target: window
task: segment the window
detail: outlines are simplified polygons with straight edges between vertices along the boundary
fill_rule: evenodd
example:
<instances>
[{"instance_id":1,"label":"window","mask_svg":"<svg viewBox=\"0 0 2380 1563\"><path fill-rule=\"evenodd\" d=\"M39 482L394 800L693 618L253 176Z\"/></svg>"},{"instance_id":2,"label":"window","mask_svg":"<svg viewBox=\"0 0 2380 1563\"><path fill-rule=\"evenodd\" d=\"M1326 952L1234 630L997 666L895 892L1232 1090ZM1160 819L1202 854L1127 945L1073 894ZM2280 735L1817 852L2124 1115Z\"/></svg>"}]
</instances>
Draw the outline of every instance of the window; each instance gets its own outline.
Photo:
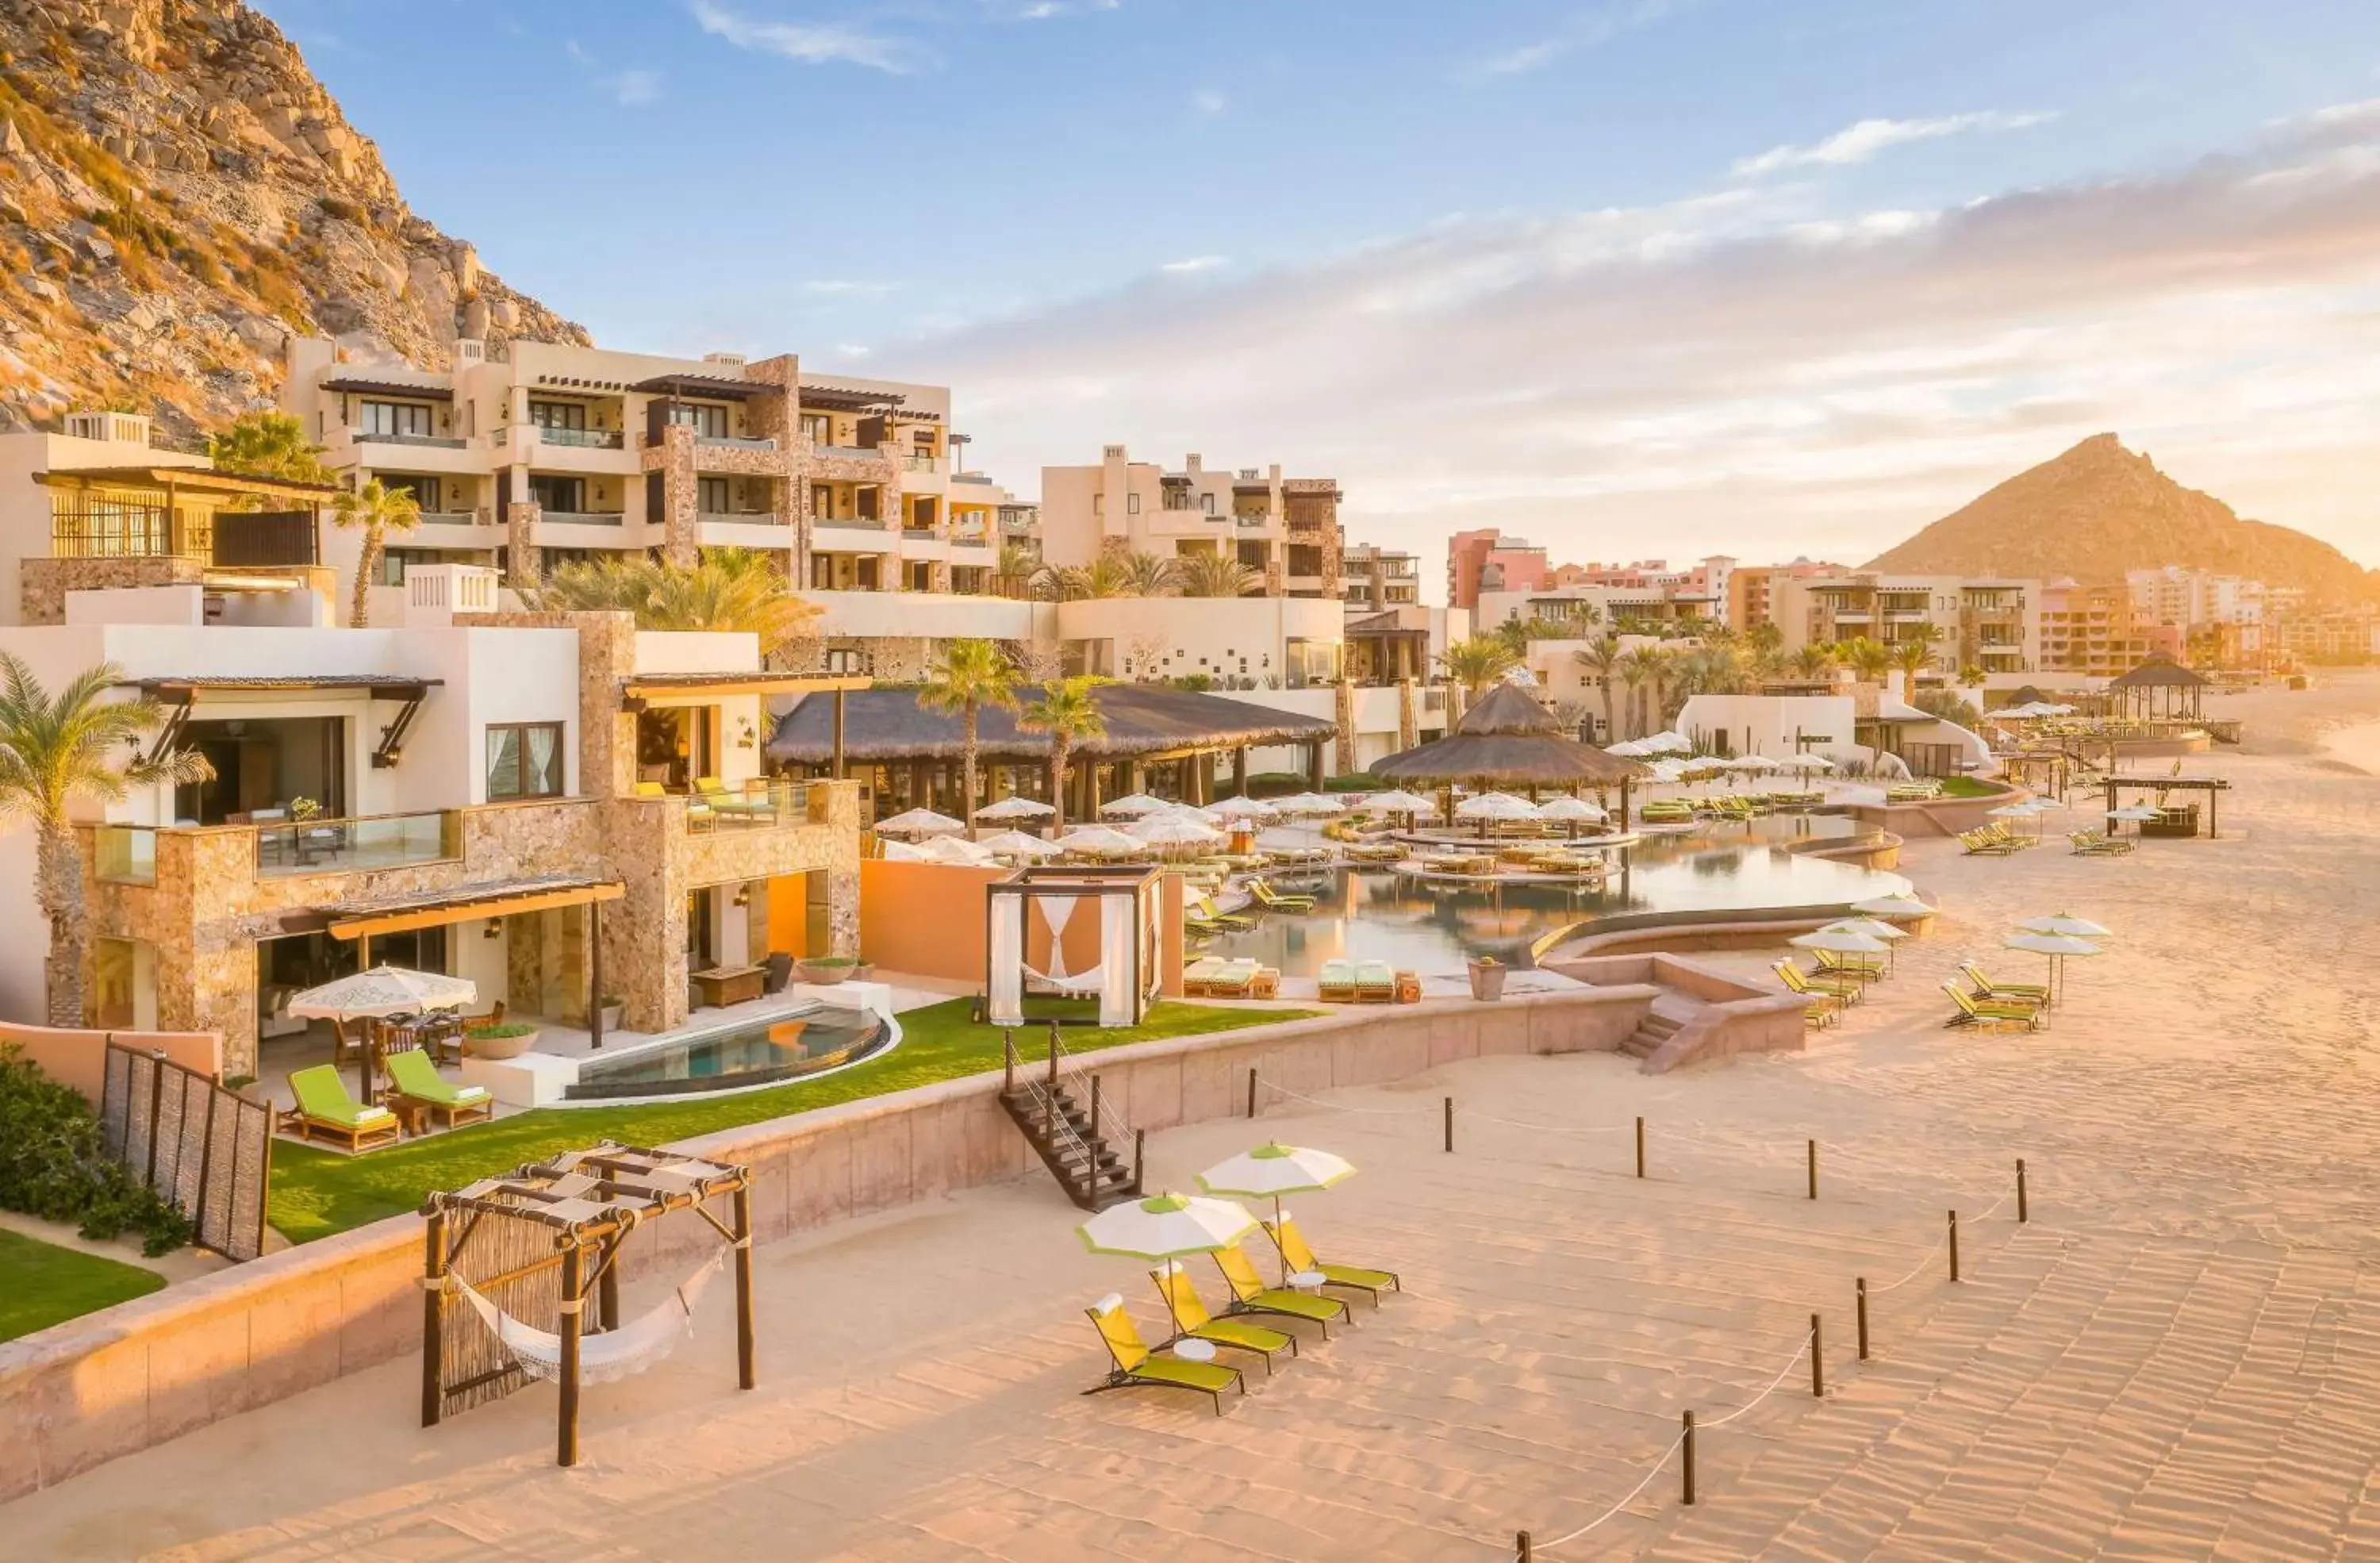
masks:
<instances>
[{"instance_id":1,"label":"window","mask_svg":"<svg viewBox=\"0 0 2380 1563\"><path fill-rule=\"evenodd\" d=\"M434 477L408 477L382 476L381 479L385 489L392 492L408 492L414 497L420 511L427 515L440 514L444 511L442 479Z\"/></svg>"},{"instance_id":2,"label":"window","mask_svg":"<svg viewBox=\"0 0 2380 1563\"><path fill-rule=\"evenodd\" d=\"M1200 497L1200 509L1206 515L1212 517L1216 513L1215 496L1211 493L1203 493Z\"/></svg>"},{"instance_id":3,"label":"window","mask_svg":"<svg viewBox=\"0 0 2380 1563\"><path fill-rule=\"evenodd\" d=\"M491 724L487 729L487 799L492 802L512 799L562 796L564 790L563 722Z\"/></svg>"},{"instance_id":4,"label":"window","mask_svg":"<svg viewBox=\"0 0 2380 1563\"><path fill-rule=\"evenodd\" d=\"M1104 496L1102 492L1095 492L1092 496L1092 514L1096 516L1102 516L1104 513Z\"/></svg>"},{"instance_id":5,"label":"window","mask_svg":"<svg viewBox=\"0 0 2380 1563\"><path fill-rule=\"evenodd\" d=\"M528 405L531 421L540 429L587 430L587 409L584 404L533 400Z\"/></svg>"},{"instance_id":6,"label":"window","mask_svg":"<svg viewBox=\"0 0 2380 1563\"><path fill-rule=\"evenodd\" d=\"M830 649L825 654L825 672L830 675L851 676L863 675L868 672L865 652L855 649Z\"/></svg>"},{"instance_id":7,"label":"window","mask_svg":"<svg viewBox=\"0 0 2380 1563\"><path fill-rule=\"evenodd\" d=\"M1138 515L1141 511L1141 496L1136 492L1127 493L1127 503L1126 509L1128 515Z\"/></svg>"},{"instance_id":8,"label":"window","mask_svg":"<svg viewBox=\"0 0 2380 1563\"><path fill-rule=\"evenodd\" d=\"M699 438L722 438L728 434L728 410L722 406L678 403L670 405L668 411L668 422L691 426Z\"/></svg>"},{"instance_id":9,"label":"window","mask_svg":"<svg viewBox=\"0 0 2380 1563\"><path fill-rule=\"evenodd\" d=\"M800 419L801 431L813 444L821 446L833 444L832 418L821 414L803 414Z\"/></svg>"},{"instance_id":10,"label":"window","mask_svg":"<svg viewBox=\"0 0 2380 1563\"><path fill-rule=\"evenodd\" d=\"M932 585L932 564L928 562L910 562L904 564L905 588L911 591L930 591Z\"/></svg>"},{"instance_id":11,"label":"window","mask_svg":"<svg viewBox=\"0 0 2380 1563\"><path fill-rule=\"evenodd\" d=\"M358 428L363 434L405 437L427 437L433 433L433 410L426 406L365 399L361 404Z\"/></svg>"},{"instance_id":12,"label":"window","mask_svg":"<svg viewBox=\"0 0 2380 1563\"><path fill-rule=\"evenodd\" d=\"M730 480L723 478L698 478L698 512L708 515L722 515L731 511Z\"/></svg>"}]
</instances>

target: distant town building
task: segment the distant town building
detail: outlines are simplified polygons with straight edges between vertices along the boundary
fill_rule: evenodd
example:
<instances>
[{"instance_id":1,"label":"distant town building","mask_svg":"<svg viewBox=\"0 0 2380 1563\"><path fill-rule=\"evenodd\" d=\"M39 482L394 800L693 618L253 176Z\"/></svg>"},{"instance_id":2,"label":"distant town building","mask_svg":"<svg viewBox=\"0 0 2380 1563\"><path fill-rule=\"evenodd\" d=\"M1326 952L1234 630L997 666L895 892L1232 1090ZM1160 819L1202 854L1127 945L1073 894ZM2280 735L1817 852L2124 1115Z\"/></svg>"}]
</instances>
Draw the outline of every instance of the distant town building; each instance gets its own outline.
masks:
<instances>
[{"instance_id":1,"label":"distant town building","mask_svg":"<svg viewBox=\"0 0 2380 1563\"><path fill-rule=\"evenodd\" d=\"M1771 619L1781 629L1785 651L1864 637L1892 648L1914 639L1930 646L1929 667L1947 676L1973 666L1990 675L2014 675L2033 670L2040 658L2043 629L2041 584L2030 579L1943 576L1898 576L1856 572L1836 575L1790 575L1770 577Z\"/></svg>"}]
</instances>

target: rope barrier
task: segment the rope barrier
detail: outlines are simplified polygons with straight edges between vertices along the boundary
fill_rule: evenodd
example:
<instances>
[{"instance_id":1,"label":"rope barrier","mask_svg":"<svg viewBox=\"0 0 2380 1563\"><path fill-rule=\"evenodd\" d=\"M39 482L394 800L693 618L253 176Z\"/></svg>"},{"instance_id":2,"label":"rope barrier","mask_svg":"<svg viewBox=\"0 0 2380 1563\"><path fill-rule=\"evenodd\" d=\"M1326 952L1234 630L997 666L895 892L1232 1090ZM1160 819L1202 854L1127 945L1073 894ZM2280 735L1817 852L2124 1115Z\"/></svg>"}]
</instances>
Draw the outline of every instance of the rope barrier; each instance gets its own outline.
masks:
<instances>
[{"instance_id":1,"label":"rope barrier","mask_svg":"<svg viewBox=\"0 0 2380 1563\"><path fill-rule=\"evenodd\" d=\"M1869 1296L1876 1296L1890 1292L1908 1283L1925 1269L1949 1243L1950 1235L1946 1231L1906 1275L1886 1286L1869 1288ZM1970 1219L1978 1223L1988 1218L2005 1206L2012 1195L2005 1195L1985 1211Z\"/></svg>"},{"instance_id":2,"label":"rope barrier","mask_svg":"<svg viewBox=\"0 0 2380 1563\"><path fill-rule=\"evenodd\" d=\"M1304 1095L1258 1076L1258 1083L1284 1097L1316 1105L1330 1110L1374 1116L1415 1116L1423 1114L1438 1115L1442 1109L1438 1106L1411 1109L1376 1109L1331 1102Z\"/></svg>"}]
</instances>

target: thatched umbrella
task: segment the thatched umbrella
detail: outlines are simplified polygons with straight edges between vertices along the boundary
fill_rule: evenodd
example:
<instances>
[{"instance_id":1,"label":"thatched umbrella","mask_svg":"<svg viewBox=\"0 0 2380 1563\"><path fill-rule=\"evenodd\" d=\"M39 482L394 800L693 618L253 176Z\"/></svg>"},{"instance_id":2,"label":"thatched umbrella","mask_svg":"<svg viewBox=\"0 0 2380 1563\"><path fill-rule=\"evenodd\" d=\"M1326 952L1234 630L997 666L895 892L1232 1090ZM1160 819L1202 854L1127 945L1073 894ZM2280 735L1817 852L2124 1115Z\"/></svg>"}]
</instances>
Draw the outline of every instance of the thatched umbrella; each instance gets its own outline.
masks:
<instances>
[{"instance_id":1,"label":"thatched umbrella","mask_svg":"<svg viewBox=\"0 0 2380 1563\"><path fill-rule=\"evenodd\" d=\"M1462 782L1504 786L1572 788L1617 784L1621 788L1621 818L1623 830L1629 818L1629 786L1633 780L1652 775L1646 765L1583 744L1566 733L1559 720L1522 688L1505 684L1491 691L1465 714L1451 735L1385 757L1369 768L1373 775L1392 781L1428 782L1449 787Z\"/></svg>"}]
</instances>

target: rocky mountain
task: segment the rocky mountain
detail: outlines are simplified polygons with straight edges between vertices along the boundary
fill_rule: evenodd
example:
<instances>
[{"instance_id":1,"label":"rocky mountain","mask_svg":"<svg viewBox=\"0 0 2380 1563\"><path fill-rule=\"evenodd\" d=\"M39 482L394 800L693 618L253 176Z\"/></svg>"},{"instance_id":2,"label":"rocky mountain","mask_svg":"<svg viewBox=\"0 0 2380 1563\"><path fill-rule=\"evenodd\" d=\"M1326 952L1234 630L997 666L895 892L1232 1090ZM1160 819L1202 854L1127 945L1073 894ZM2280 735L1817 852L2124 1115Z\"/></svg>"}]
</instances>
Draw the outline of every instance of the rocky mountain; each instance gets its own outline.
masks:
<instances>
[{"instance_id":1,"label":"rocky mountain","mask_svg":"<svg viewBox=\"0 0 2380 1563\"><path fill-rule=\"evenodd\" d=\"M2120 584L2128 569L2175 564L2231 574L2304 589L2311 602L2340 604L2380 599L2380 572L2368 572L2335 548L2300 531L2240 517L2217 498L2180 485L2158 470L2147 455L2128 451L2113 432L2093 436L2056 458L2010 479L1862 567L1888 573L1999 575L2048 580L2069 576L2085 584Z\"/></svg>"},{"instance_id":2,"label":"rocky mountain","mask_svg":"<svg viewBox=\"0 0 2380 1563\"><path fill-rule=\"evenodd\" d=\"M484 337L495 354L510 337L586 343L586 332L480 269L473 248L411 212L370 141L354 129L278 29L237 0L0 0L0 427L49 426L69 407L101 406L152 414L165 433L187 439L270 398L281 372L281 345L291 331L334 335L358 363L389 357L443 364L457 336Z\"/></svg>"}]
</instances>

